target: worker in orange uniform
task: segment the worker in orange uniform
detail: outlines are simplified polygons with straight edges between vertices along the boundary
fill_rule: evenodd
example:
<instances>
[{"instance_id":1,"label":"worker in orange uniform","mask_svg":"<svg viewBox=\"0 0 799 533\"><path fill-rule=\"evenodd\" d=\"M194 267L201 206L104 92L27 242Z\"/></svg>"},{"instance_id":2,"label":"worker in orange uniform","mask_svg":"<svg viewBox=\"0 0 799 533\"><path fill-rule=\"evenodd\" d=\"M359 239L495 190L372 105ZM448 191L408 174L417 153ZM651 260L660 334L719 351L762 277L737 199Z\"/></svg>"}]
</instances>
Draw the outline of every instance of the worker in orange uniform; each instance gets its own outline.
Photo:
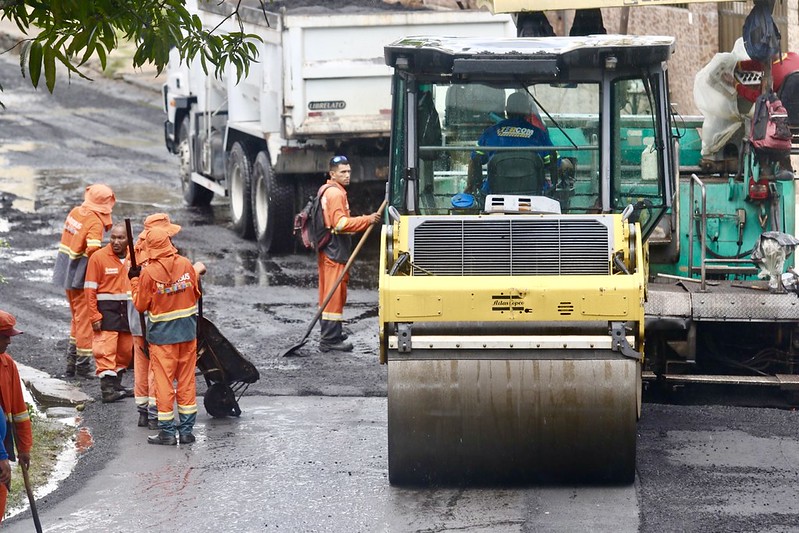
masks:
<instances>
[{"instance_id":1,"label":"worker in orange uniform","mask_svg":"<svg viewBox=\"0 0 799 533\"><path fill-rule=\"evenodd\" d=\"M318 252L319 290L319 305L321 306L336 281L342 273L351 253L352 246L350 234L363 231L373 224L380 223L380 213L351 217L346 189L349 185L351 176L351 167L347 158L340 155L332 157L329 163L329 178L322 193L321 202L326 227L330 228L332 237L328 244ZM343 351L352 351L353 345L347 341L342 328L344 306L346 302L349 275L346 274L323 310L321 317L321 328L320 351L327 352L332 350Z\"/></svg>"},{"instance_id":2,"label":"worker in orange uniform","mask_svg":"<svg viewBox=\"0 0 799 533\"><path fill-rule=\"evenodd\" d=\"M134 398L139 414L138 427L147 427L152 430L158 429L158 424L154 376L150 362L149 355L145 353L145 342L142 332L140 314L133 308L134 313L130 315L130 327L133 334L134 352ZM164 213L156 213L144 218L144 229L137 238L134 249L137 264L144 266L147 262L147 253L145 243L146 236L149 230L156 227L164 229L170 238L174 237L180 230L182 226L172 223L168 214ZM204 273L205 267L200 263L196 263L202 266L202 271L197 273Z\"/></svg>"},{"instance_id":3,"label":"worker in orange uniform","mask_svg":"<svg viewBox=\"0 0 799 533\"><path fill-rule=\"evenodd\" d=\"M71 313L70 337L67 354L66 376L90 377L91 367L93 333L84 291L84 280L89 257L101 248L103 233L112 227L111 211L115 203L115 197L111 188L103 184L95 184L86 188L84 195L84 202L71 210L65 222L55 263L53 279L53 284L65 289Z\"/></svg>"},{"instance_id":4,"label":"worker in orange uniform","mask_svg":"<svg viewBox=\"0 0 799 533\"><path fill-rule=\"evenodd\" d=\"M774 58L771 66L771 70L773 90L778 94L781 90L784 82L789 75L799 71L799 54L792 52L787 52ZM750 102L754 103L761 94L761 89L760 85L754 86L750 86L742 84L738 81L734 81L734 85L738 95ZM739 61L736 68L741 71L764 71L763 64L756 60L750 60Z\"/></svg>"},{"instance_id":5,"label":"worker in orange uniform","mask_svg":"<svg viewBox=\"0 0 799 533\"><path fill-rule=\"evenodd\" d=\"M84 286L91 324L93 331L93 352L95 360L96 374L101 383L101 399L104 404L133 396L133 390L127 389L122 385L122 378L130 363L133 355L133 344L128 317L128 303L131 299L126 259L128 242L125 225L117 224L111 228L109 244L89 257Z\"/></svg>"},{"instance_id":6,"label":"worker in orange uniform","mask_svg":"<svg viewBox=\"0 0 799 533\"><path fill-rule=\"evenodd\" d=\"M193 430L197 411L195 373L197 353L197 303L200 296L197 273L189 260L179 255L170 240L168 233L162 227L148 230L145 240L148 260L146 266L131 267L129 272L134 305L139 312L148 312L146 337L155 380L155 387L159 426L159 434L148 437L149 444L172 445L177 444L176 429L181 444L189 444L195 441ZM176 398L179 420L176 428L174 418L174 404ZM172 386L177 381L177 392Z\"/></svg>"},{"instance_id":7,"label":"worker in orange uniform","mask_svg":"<svg viewBox=\"0 0 799 533\"><path fill-rule=\"evenodd\" d=\"M10 459L14 461L14 441L16 445L16 459L27 468L30 464L30 454L33 442L31 423L28 409L23 396L21 382L16 363L6 351L13 337L23 332L16 329L16 318L8 312L0 311L0 400L7 425L13 425L13 440L8 429L4 441L4 448ZM4 514L8 493L8 489L4 481L5 474L0 466L0 520ZM10 482L10 468L7 476Z\"/></svg>"}]
</instances>

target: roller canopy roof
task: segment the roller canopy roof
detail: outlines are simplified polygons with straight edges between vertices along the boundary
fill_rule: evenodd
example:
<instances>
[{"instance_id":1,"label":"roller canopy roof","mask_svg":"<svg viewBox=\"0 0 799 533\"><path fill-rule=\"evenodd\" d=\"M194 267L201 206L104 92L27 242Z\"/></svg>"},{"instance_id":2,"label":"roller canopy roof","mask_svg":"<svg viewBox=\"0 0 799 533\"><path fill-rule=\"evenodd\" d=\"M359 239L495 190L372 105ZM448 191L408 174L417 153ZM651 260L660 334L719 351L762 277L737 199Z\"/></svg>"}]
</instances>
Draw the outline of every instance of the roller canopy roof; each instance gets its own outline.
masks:
<instances>
[{"instance_id":1,"label":"roller canopy roof","mask_svg":"<svg viewBox=\"0 0 799 533\"><path fill-rule=\"evenodd\" d=\"M593 35L581 37L512 38L494 39L421 36L404 38L385 47L385 59L387 64L397 69L423 74L471 74L486 73L555 76L559 72L575 67L595 68L603 65L609 55L616 58L615 68L644 67L667 61L674 51L675 38L668 36Z\"/></svg>"}]
</instances>

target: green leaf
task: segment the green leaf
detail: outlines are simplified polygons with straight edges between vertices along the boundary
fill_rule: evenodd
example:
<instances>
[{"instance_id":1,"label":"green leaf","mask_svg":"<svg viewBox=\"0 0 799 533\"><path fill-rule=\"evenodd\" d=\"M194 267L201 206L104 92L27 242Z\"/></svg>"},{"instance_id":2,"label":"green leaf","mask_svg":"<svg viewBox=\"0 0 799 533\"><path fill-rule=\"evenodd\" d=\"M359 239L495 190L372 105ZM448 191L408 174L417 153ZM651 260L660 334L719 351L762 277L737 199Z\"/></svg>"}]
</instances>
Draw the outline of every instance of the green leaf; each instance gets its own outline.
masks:
<instances>
[{"instance_id":1,"label":"green leaf","mask_svg":"<svg viewBox=\"0 0 799 533\"><path fill-rule=\"evenodd\" d=\"M43 58L45 75L45 79L48 91L52 93L56 82L55 50L49 47L43 48Z\"/></svg>"},{"instance_id":2,"label":"green leaf","mask_svg":"<svg viewBox=\"0 0 799 533\"><path fill-rule=\"evenodd\" d=\"M38 85L41 73L42 63L42 57L43 53L41 44L35 41L31 43L29 55L29 69L31 78L31 82L33 86L38 88Z\"/></svg>"},{"instance_id":3,"label":"green leaf","mask_svg":"<svg viewBox=\"0 0 799 533\"><path fill-rule=\"evenodd\" d=\"M106 53L105 49L101 46L97 46L96 51L101 64L102 70L106 70Z\"/></svg>"}]
</instances>

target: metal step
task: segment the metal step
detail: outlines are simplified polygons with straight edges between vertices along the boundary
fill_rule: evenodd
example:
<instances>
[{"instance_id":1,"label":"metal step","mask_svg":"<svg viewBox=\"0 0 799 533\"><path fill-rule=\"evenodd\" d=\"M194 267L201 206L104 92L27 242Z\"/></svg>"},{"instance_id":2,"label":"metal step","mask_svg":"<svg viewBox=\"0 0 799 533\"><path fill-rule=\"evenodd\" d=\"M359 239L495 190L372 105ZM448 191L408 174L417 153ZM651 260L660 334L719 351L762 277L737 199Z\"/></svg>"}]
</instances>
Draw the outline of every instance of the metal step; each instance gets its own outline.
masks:
<instances>
[{"instance_id":1,"label":"metal step","mask_svg":"<svg viewBox=\"0 0 799 533\"><path fill-rule=\"evenodd\" d=\"M711 384L736 385L777 386L784 390L799 390L799 375L787 374L779 374L768 376L740 376L716 375L672 374L664 374L659 376L650 371L643 371L642 375L643 381L651 381L662 380L671 383L688 383Z\"/></svg>"},{"instance_id":2,"label":"metal step","mask_svg":"<svg viewBox=\"0 0 799 533\"><path fill-rule=\"evenodd\" d=\"M718 274L723 275L739 274L750 275L755 275L760 271L756 266L740 266L716 264L706 264L705 269L706 275L714 275ZM701 266L694 266L691 270L695 273L700 273L702 270Z\"/></svg>"}]
</instances>

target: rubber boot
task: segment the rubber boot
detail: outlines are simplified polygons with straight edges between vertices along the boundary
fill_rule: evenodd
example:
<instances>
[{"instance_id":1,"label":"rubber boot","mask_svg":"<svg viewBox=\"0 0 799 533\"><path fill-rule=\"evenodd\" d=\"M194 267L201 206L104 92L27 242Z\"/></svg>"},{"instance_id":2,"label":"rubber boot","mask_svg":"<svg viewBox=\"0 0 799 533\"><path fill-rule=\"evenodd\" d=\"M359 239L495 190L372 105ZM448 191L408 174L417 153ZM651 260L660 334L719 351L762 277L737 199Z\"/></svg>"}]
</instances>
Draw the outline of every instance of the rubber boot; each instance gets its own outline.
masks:
<instances>
[{"instance_id":1,"label":"rubber boot","mask_svg":"<svg viewBox=\"0 0 799 533\"><path fill-rule=\"evenodd\" d=\"M139 410L138 415L138 419L137 426L140 427L148 427L148 415L146 411Z\"/></svg>"},{"instance_id":2,"label":"rubber boot","mask_svg":"<svg viewBox=\"0 0 799 533\"><path fill-rule=\"evenodd\" d=\"M121 370L117 372L117 376L114 379L114 390L121 392L127 397L134 397L134 390L129 388L124 387L122 384L122 380L125 370Z\"/></svg>"},{"instance_id":3,"label":"rubber boot","mask_svg":"<svg viewBox=\"0 0 799 533\"><path fill-rule=\"evenodd\" d=\"M193 434L193 429L196 419L196 413L191 414L179 414L179 425L178 423L179 440L180 444L190 444L195 442L195 437Z\"/></svg>"},{"instance_id":4,"label":"rubber boot","mask_svg":"<svg viewBox=\"0 0 799 533\"><path fill-rule=\"evenodd\" d=\"M74 377L76 372L76 355L77 357L76 344L71 341L68 344L66 359L66 364L65 377Z\"/></svg>"},{"instance_id":5,"label":"rubber boot","mask_svg":"<svg viewBox=\"0 0 799 533\"><path fill-rule=\"evenodd\" d=\"M94 376L92 369L91 358L87 356L76 356L76 369L75 376L82 378L90 378Z\"/></svg>"},{"instance_id":6,"label":"rubber boot","mask_svg":"<svg viewBox=\"0 0 799 533\"><path fill-rule=\"evenodd\" d=\"M160 431L157 435L149 436L147 440L148 444L163 445L177 445L176 429L173 421L167 421L163 422L159 421L159 427Z\"/></svg>"},{"instance_id":7,"label":"rubber boot","mask_svg":"<svg viewBox=\"0 0 799 533\"><path fill-rule=\"evenodd\" d=\"M157 416L157 409L155 403L151 403L153 404L148 404L147 410L148 416L148 429L155 430L159 429L159 424Z\"/></svg>"},{"instance_id":8,"label":"rubber boot","mask_svg":"<svg viewBox=\"0 0 799 533\"><path fill-rule=\"evenodd\" d=\"M101 398L102 403L109 403L117 401L125 397L124 393L114 390L114 376L104 376L100 378Z\"/></svg>"},{"instance_id":9,"label":"rubber boot","mask_svg":"<svg viewBox=\"0 0 799 533\"><path fill-rule=\"evenodd\" d=\"M153 436L149 436L147 440L148 444L163 445L177 445L177 440L174 434L163 430L160 430L158 434Z\"/></svg>"},{"instance_id":10,"label":"rubber boot","mask_svg":"<svg viewBox=\"0 0 799 533\"><path fill-rule=\"evenodd\" d=\"M345 341L342 335L342 321L337 321L321 320L321 338L319 346L321 352L327 352L332 350L339 351L352 351L354 346L350 343Z\"/></svg>"}]
</instances>

